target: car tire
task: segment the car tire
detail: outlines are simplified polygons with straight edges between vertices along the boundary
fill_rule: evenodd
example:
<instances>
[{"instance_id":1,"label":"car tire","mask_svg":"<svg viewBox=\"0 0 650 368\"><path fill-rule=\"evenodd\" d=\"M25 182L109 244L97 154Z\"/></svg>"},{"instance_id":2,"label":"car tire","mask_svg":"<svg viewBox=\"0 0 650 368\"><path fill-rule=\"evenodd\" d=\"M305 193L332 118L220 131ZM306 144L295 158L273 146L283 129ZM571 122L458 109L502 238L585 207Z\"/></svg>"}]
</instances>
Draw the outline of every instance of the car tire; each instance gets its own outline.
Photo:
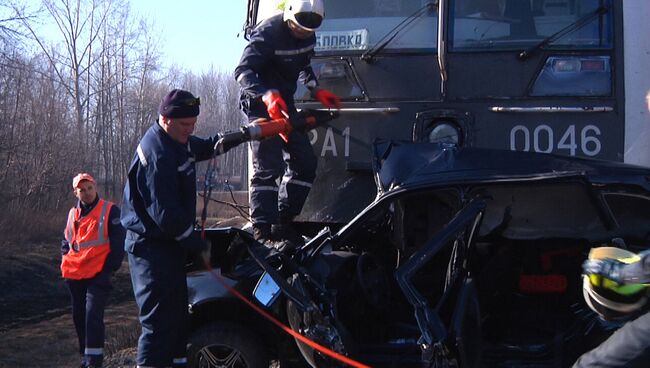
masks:
<instances>
[{"instance_id":1,"label":"car tire","mask_svg":"<svg viewBox=\"0 0 650 368\"><path fill-rule=\"evenodd\" d=\"M259 341L246 327L224 322L215 322L192 333L189 339L188 358L189 367L201 368L216 367L243 368L269 368L268 352Z\"/></svg>"}]
</instances>

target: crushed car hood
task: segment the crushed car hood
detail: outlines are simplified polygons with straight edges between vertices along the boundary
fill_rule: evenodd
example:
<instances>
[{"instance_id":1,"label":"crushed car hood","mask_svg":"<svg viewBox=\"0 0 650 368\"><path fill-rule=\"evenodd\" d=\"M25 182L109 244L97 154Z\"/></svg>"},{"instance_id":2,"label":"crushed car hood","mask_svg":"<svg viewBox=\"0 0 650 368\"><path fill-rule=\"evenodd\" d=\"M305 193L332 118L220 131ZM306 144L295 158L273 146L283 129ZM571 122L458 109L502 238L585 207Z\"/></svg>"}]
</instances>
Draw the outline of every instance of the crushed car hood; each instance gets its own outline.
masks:
<instances>
[{"instance_id":1,"label":"crushed car hood","mask_svg":"<svg viewBox=\"0 0 650 368\"><path fill-rule=\"evenodd\" d=\"M620 184L637 185L650 191L650 168L643 167L608 161L527 152L474 148L460 148L453 146L428 143L415 143L411 142L378 140L374 146L373 166L378 193L383 193L398 187L476 182L527 180L559 177L582 176L591 183L598 184L616 183Z\"/></svg>"}]
</instances>

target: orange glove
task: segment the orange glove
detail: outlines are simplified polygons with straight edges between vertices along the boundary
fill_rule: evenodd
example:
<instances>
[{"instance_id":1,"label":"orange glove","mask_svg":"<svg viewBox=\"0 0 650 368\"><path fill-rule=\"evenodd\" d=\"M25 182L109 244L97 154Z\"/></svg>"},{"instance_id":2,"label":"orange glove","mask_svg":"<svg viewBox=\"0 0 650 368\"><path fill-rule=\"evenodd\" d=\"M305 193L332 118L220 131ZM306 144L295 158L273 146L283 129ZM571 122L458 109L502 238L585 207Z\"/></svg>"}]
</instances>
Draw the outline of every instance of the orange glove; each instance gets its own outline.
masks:
<instances>
[{"instance_id":1,"label":"orange glove","mask_svg":"<svg viewBox=\"0 0 650 368\"><path fill-rule=\"evenodd\" d=\"M328 108L332 108L333 107L337 109L341 109L341 102L339 97L333 93L328 90L319 88L315 88L313 94L314 97L321 102L322 105Z\"/></svg>"},{"instance_id":2,"label":"orange glove","mask_svg":"<svg viewBox=\"0 0 650 368\"><path fill-rule=\"evenodd\" d=\"M288 109L286 103L278 91L274 89L269 90L263 95L262 100L265 104L267 108L267 111L271 119L273 120L285 118L288 114L287 113Z\"/></svg>"}]
</instances>

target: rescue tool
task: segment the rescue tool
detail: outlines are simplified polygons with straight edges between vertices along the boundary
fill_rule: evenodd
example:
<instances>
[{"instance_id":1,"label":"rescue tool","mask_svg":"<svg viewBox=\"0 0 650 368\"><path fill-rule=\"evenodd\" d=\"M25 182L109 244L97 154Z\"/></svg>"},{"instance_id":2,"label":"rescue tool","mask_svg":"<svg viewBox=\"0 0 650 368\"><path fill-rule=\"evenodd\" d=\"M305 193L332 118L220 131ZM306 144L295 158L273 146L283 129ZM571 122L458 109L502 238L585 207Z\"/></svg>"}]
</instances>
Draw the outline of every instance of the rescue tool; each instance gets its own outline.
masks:
<instances>
[{"instance_id":1,"label":"rescue tool","mask_svg":"<svg viewBox=\"0 0 650 368\"><path fill-rule=\"evenodd\" d=\"M260 140L278 135L286 142L288 142L290 133L294 130L299 130L308 131L316 128L332 120L336 119L339 115L338 111L332 110L320 110L304 109L291 118L287 117L273 120L265 119L261 118L241 127L238 131L223 133L215 145L215 154L222 154L242 143L256 140Z\"/></svg>"}]
</instances>

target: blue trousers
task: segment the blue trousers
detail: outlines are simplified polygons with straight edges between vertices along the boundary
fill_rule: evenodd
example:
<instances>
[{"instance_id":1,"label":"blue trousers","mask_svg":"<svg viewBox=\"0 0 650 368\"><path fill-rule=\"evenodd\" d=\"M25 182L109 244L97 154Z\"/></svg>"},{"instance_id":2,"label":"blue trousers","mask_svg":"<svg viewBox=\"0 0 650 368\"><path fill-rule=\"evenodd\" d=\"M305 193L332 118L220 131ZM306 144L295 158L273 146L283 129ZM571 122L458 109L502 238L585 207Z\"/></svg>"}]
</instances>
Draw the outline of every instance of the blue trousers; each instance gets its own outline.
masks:
<instances>
[{"instance_id":1,"label":"blue trousers","mask_svg":"<svg viewBox=\"0 0 650 368\"><path fill-rule=\"evenodd\" d=\"M187 361L186 354L188 318L188 303L186 277L184 268L186 255L185 250L175 242L161 242L140 238L129 230L127 234L125 247L127 251L132 283L136 301L139 309L139 318L142 330L139 338L136 363L140 366L165 367L173 366L178 367L184 367Z\"/></svg>"},{"instance_id":2,"label":"blue trousers","mask_svg":"<svg viewBox=\"0 0 650 368\"><path fill-rule=\"evenodd\" d=\"M301 212L316 175L317 160L306 132L292 131L286 144L279 136L249 143L252 153L253 173L250 184L250 200L251 218L253 223L266 223L275 224L281 222L289 222ZM261 101L253 100L244 110L250 122L258 118L268 118L265 106ZM291 102L287 101L291 116L297 113Z\"/></svg>"},{"instance_id":3,"label":"blue trousers","mask_svg":"<svg viewBox=\"0 0 650 368\"><path fill-rule=\"evenodd\" d=\"M67 279L65 281L69 289L72 303L72 315L74 324L78 339L79 349L79 353L83 356L82 361L83 365L94 366L101 366L103 359L103 352L105 333L104 316L104 312L107 300L112 287L109 272L102 272L90 279L75 280Z\"/></svg>"}]
</instances>

